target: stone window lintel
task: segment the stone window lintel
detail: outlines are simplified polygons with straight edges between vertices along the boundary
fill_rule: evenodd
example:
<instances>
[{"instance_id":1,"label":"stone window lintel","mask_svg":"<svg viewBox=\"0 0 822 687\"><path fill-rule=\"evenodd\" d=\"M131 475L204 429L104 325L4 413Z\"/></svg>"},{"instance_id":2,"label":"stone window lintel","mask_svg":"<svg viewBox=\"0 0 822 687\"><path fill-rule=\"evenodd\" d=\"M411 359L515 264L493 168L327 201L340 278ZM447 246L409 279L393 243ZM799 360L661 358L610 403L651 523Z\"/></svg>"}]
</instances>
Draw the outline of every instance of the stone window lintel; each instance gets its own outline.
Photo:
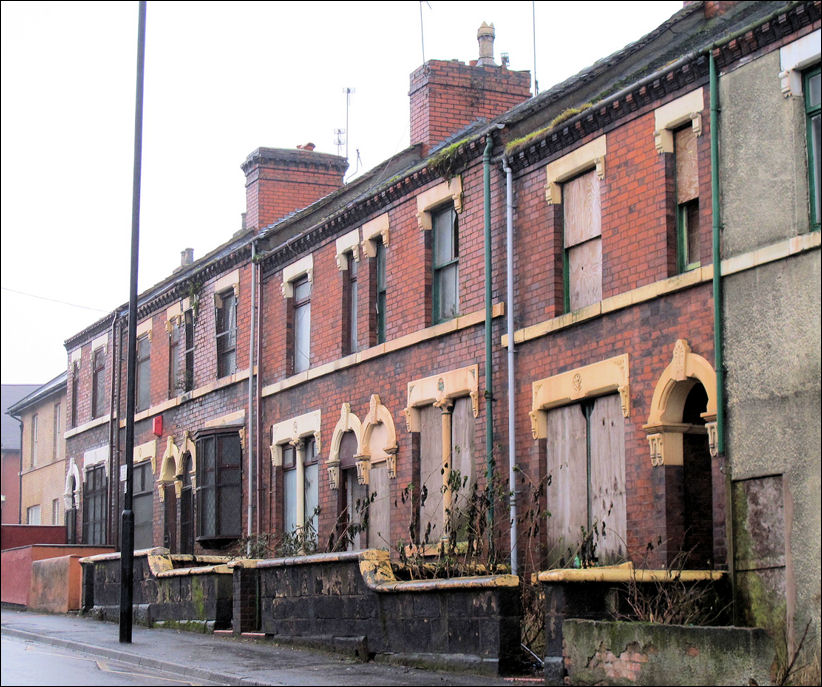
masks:
<instances>
[{"instance_id":1,"label":"stone window lintel","mask_svg":"<svg viewBox=\"0 0 822 687\"><path fill-rule=\"evenodd\" d=\"M549 163L546 167L546 181L545 196L547 204L562 204L562 182L567 181L593 167L601 180L605 178L605 158L607 151L607 143L606 134L599 137L563 156Z\"/></svg>"},{"instance_id":2,"label":"stone window lintel","mask_svg":"<svg viewBox=\"0 0 822 687\"><path fill-rule=\"evenodd\" d=\"M702 134L702 124L701 113L704 108L703 88L699 88L658 108L654 111L655 123L654 139L657 153L674 153L674 142L673 131L690 121L696 137Z\"/></svg>"},{"instance_id":3,"label":"stone window lintel","mask_svg":"<svg viewBox=\"0 0 822 687\"><path fill-rule=\"evenodd\" d=\"M441 183L434 187L429 189L417 196L417 222L420 230L432 230L432 220L431 211L449 200L453 202L455 212L461 213L463 209L462 198L463 193L461 176L457 175L450 180Z\"/></svg>"}]
</instances>

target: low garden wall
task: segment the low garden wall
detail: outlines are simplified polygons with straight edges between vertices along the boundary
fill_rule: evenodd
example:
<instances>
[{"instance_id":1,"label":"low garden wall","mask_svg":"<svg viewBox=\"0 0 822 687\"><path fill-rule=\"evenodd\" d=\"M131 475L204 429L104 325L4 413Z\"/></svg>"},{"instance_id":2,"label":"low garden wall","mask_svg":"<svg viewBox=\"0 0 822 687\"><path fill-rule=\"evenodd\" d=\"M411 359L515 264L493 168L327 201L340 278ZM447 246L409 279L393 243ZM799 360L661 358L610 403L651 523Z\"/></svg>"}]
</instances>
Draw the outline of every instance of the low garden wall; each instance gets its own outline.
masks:
<instances>
[{"instance_id":1,"label":"low garden wall","mask_svg":"<svg viewBox=\"0 0 822 687\"><path fill-rule=\"evenodd\" d=\"M278 640L298 640L304 644L352 650L363 657L378 655L404 664L468 670L497 674L517 662L520 654L520 629L521 609L518 576L497 575L444 579L402 581L394 577L387 551L367 550L337 554L326 554L234 564L234 631L241 632L256 629Z\"/></svg>"},{"instance_id":2,"label":"low garden wall","mask_svg":"<svg viewBox=\"0 0 822 687\"><path fill-rule=\"evenodd\" d=\"M712 585L718 587L720 595L727 584L726 574L721 571L681 571L672 573L666 570L653 570L635 569L630 562L615 566L606 566L583 569L562 569L543 571L538 574L545 600L545 648L544 669L545 679L548 684L562 684L565 676L564 649L567 643L564 629L568 619L611 620L620 613L627 613L624 603L625 592L631 583L638 588L651 589L660 584ZM660 627L670 627L670 625L656 625Z\"/></svg>"},{"instance_id":3,"label":"low garden wall","mask_svg":"<svg viewBox=\"0 0 822 687\"><path fill-rule=\"evenodd\" d=\"M230 628L232 611L232 570L227 566L228 558L213 556L197 556L185 554L170 554L163 548L135 551L133 574L133 619L135 623L148 626L162 626L203 632ZM83 574L83 611L101 619L115 621L119 619L120 597L120 553L82 558Z\"/></svg>"},{"instance_id":4,"label":"low garden wall","mask_svg":"<svg viewBox=\"0 0 822 687\"><path fill-rule=\"evenodd\" d=\"M776 653L772 639L764 630L755 628L682 626L650 623L565 620L563 624L564 646L564 662L569 684L706 685L773 685L773 672L776 666Z\"/></svg>"}]
</instances>

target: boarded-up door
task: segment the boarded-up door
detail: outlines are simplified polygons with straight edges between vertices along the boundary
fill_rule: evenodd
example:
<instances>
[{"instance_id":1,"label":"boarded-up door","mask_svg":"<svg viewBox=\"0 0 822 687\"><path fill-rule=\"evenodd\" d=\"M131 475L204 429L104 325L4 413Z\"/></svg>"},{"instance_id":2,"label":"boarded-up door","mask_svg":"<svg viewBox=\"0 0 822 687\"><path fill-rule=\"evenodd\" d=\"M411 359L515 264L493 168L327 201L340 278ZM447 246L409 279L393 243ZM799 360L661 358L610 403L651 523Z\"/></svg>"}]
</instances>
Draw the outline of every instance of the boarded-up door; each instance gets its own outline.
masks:
<instances>
[{"instance_id":1,"label":"boarded-up door","mask_svg":"<svg viewBox=\"0 0 822 687\"><path fill-rule=\"evenodd\" d=\"M388 441L389 431L383 423L379 423L371 430L369 446L371 453L371 464L369 490L369 497L371 501L369 508L368 537L368 547L373 548L391 548L390 524L391 500L391 483L389 479L385 453L384 449Z\"/></svg>"},{"instance_id":2,"label":"boarded-up door","mask_svg":"<svg viewBox=\"0 0 822 687\"><path fill-rule=\"evenodd\" d=\"M600 562L607 562L624 556L627 531L625 481L625 462L624 419L619 395L611 395L595 399L589 422L591 458L590 481L591 521L600 523L597 553Z\"/></svg>"},{"instance_id":3,"label":"boarded-up door","mask_svg":"<svg viewBox=\"0 0 822 687\"><path fill-rule=\"evenodd\" d=\"M548 491L548 509L551 514L548 519L549 565L571 565L585 534L593 530L598 562L608 562L623 555L625 550L626 524L624 423L619 395L611 395L594 400L550 410L547 414L547 436L548 470L552 478Z\"/></svg>"},{"instance_id":4,"label":"boarded-up door","mask_svg":"<svg viewBox=\"0 0 822 687\"><path fill-rule=\"evenodd\" d=\"M550 410L547 414L547 441L548 473L552 479L547 491L549 516L548 521L549 562L550 566L570 565L580 537L580 526L587 526L586 418L579 403Z\"/></svg>"},{"instance_id":5,"label":"boarded-up door","mask_svg":"<svg viewBox=\"0 0 822 687\"><path fill-rule=\"evenodd\" d=\"M433 405L419 408L420 422L420 485L421 493L419 542L435 543L442 535L442 411Z\"/></svg>"},{"instance_id":6,"label":"boarded-up door","mask_svg":"<svg viewBox=\"0 0 822 687\"><path fill-rule=\"evenodd\" d=\"M474 466L473 445L476 420L473 415L472 404L470 398L464 397L455 400L453 408L451 427L452 440L451 445L452 469L459 472L459 488L453 493L452 504L452 511L455 515L453 526L459 530L463 522L476 479ZM452 484L456 484L456 480L452 480Z\"/></svg>"}]
</instances>

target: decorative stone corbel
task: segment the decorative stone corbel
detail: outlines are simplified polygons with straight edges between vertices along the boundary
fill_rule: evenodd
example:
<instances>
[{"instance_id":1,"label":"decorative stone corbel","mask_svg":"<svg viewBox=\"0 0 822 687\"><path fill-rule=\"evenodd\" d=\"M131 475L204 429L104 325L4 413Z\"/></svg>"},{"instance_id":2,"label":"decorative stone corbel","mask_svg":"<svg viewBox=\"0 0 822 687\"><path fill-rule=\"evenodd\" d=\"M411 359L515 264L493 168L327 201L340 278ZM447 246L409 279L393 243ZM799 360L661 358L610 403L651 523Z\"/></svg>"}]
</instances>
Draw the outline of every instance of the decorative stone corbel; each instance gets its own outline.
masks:
<instances>
[{"instance_id":1,"label":"decorative stone corbel","mask_svg":"<svg viewBox=\"0 0 822 687\"><path fill-rule=\"evenodd\" d=\"M399 448L395 447L386 451L386 460L388 475L389 479L396 479L396 465L398 449Z\"/></svg>"},{"instance_id":2,"label":"decorative stone corbel","mask_svg":"<svg viewBox=\"0 0 822 687\"><path fill-rule=\"evenodd\" d=\"M705 426L708 435L709 451L712 459L717 458L718 452L718 429L716 420L711 422L706 422Z\"/></svg>"},{"instance_id":3,"label":"decorative stone corbel","mask_svg":"<svg viewBox=\"0 0 822 687\"><path fill-rule=\"evenodd\" d=\"M621 407L623 416L627 418L630 417L630 393L629 384L626 384L619 386L617 390L620 396Z\"/></svg>"},{"instance_id":4,"label":"decorative stone corbel","mask_svg":"<svg viewBox=\"0 0 822 687\"><path fill-rule=\"evenodd\" d=\"M272 445L268 448L270 448L272 467L282 467L282 451L278 445Z\"/></svg>"},{"instance_id":5,"label":"decorative stone corbel","mask_svg":"<svg viewBox=\"0 0 822 687\"><path fill-rule=\"evenodd\" d=\"M340 470L340 460L331 460L327 462L327 471L329 482L329 486L331 490L336 490L339 488Z\"/></svg>"},{"instance_id":6,"label":"decorative stone corbel","mask_svg":"<svg viewBox=\"0 0 822 687\"><path fill-rule=\"evenodd\" d=\"M649 444L650 457L652 466L657 467L664 464L664 446L662 438L662 434L658 433L656 434L649 434L647 437Z\"/></svg>"},{"instance_id":7,"label":"decorative stone corbel","mask_svg":"<svg viewBox=\"0 0 822 687\"><path fill-rule=\"evenodd\" d=\"M370 456L365 455L355 456L358 482L361 485L368 485L370 480Z\"/></svg>"}]
</instances>

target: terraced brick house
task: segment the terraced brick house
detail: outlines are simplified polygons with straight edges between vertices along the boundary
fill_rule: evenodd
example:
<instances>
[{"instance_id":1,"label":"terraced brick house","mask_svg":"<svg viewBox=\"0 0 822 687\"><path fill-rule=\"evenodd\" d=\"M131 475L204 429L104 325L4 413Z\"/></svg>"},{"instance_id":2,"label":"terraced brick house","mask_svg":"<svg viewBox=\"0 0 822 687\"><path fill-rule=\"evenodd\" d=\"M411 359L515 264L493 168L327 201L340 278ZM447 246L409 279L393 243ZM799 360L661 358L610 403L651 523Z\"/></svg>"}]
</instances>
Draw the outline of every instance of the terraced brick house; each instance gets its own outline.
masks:
<instances>
[{"instance_id":1,"label":"terraced brick house","mask_svg":"<svg viewBox=\"0 0 822 687\"><path fill-rule=\"evenodd\" d=\"M739 579L738 607L752 607L753 576L768 580L775 609L765 620L782 623L794 638L809 617L819 655L819 363L818 98L820 2L690 2L655 31L534 97L529 75L493 61L493 26L479 28L480 56L475 62L429 60L410 76L410 147L345 185L346 160L301 145L296 149L258 148L243 162L248 200L243 227L224 244L196 261L186 251L176 272L139 296L135 431L135 546L215 553L261 535L301 534L300 547L329 547L352 522L364 525L344 546L396 548L399 541L438 542L463 491L454 492L456 470L466 491L496 480L517 493L511 504L527 509L528 483L548 482L540 506L551 513L536 539L527 539L507 508L498 511L498 543L518 565L572 565L585 535L595 536L598 563L629 558L658 567L689 550L689 566L730 569ZM124 470L125 306L69 339L67 456L78 497L77 539L117 544ZM764 528L745 530L739 503L762 490L783 509L768 522L784 535L766 546ZM760 555L740 556L733 543L744 534L757 538ZM764 433L779 437L780 457L771 456ZM799 565L794 540L804 530L803 555Z\"/></svg>"}]
</instances>

